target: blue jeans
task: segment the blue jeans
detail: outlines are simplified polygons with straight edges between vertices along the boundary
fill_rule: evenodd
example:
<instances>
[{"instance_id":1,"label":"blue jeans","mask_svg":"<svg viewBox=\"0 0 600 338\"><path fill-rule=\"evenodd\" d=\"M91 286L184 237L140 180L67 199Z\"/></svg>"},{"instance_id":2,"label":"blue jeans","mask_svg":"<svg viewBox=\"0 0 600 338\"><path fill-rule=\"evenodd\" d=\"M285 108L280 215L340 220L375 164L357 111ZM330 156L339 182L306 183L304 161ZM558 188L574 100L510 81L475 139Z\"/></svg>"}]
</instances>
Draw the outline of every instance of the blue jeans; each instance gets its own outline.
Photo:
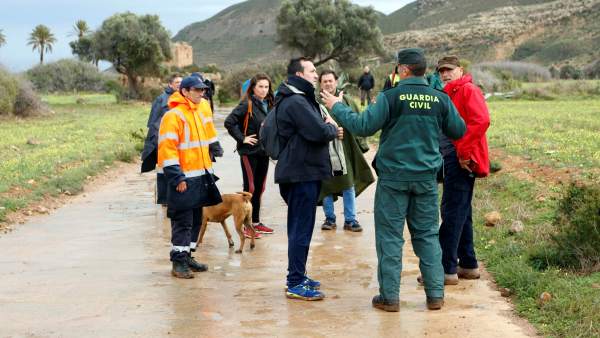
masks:
<instances>
[{"instance_id":1,"label":"blue jeans","mask_svg":"<svg viewBox=\"0 0 600 338\"><path fill-rule=\"evenodd\" d=\"M280 194L288 206L287 215L288 255L288 268L287 283L290 287L298 285L303 279L306 272L306 265L315 222L317 205L321 185L321 181L308 181L310 182L284 183L279 184Z\"/></svg>"},{"instance_id":2,"label":"blue jeans","mask_svg":"<svg viewBox=\"0 0 600 338\"><path fill-rule=\"evenodd\" d=\"M356 219L355 192L354 186L342 191L343 198L344 210L344 218L346 223L354 222ZM333 195L328 195L323 200L323 208L325 215L326 219L335 222L336 218L334 210L334 206Z\"/></svg>"},{"instance_id":3,"label":"blue jeans","mask_svg":"<svg viewBox=\"0 0 600 338\"><path fill-rule=\"evenodd\" d=\"M443 192L441 206L441 213L442 223L439 230L439 238L442 251L442 264L446 274L455 274L458 266L469 269L478 268L473 242L472 201L475 178L472 174L460 167L456 152L453 151L444 155L444 175Z\"/></svg>"}]
</instances>

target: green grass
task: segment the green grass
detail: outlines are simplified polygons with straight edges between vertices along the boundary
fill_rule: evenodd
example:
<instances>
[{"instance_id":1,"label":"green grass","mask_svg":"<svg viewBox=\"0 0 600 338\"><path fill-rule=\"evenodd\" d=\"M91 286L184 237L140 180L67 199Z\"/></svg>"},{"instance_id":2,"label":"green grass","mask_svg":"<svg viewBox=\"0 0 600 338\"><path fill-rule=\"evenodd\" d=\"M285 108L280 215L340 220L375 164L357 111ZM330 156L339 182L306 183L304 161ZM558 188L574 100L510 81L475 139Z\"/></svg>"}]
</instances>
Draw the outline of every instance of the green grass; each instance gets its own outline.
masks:
<instances>
[{"instance_id":1,"label":"green grass","mask_svg":"<svg viewBox=\"0 0 600 338\"><path fill-rule=\"evenodd\" d=\"M492 123L487 135L491 146L502 148L511 153L529 158L536 162L554 167L577 167L587 169L600 167L600 99L583 99L548 101L512 101L506 100L489 102L489 106Z\"/></svg>"},{"instance_id":2,"label":"green grass","mask_svg":"<svg viewBox=\"0 0 600 338\"><path fill-rule=\"evenodd\" d=\"M514 298L517 312L529 320L543 335L555 337L591 337L600 335L600 289L594 288L593 284L600 284L600 273L585 275L556 268L540 271L536 270L528 261L528 256L532 249L546 242L553 229L552 223L557 201L551 198L539 203L535 197L541 194L547 195L562 188L550 187L530 182L521 181L501 171L487 179L478 181L473 203L477 254L479 258L484 261L487 269L494 277L499 286L511 289L515 294ZM495 210L502 214L503 220L499 227L492 228L484 227L483 214ZM514 220L521 220L525 226L525 231L515 235L509 235L508 229ZM543 291L552 294L552 300L542 305L538 300Z\"/></svg>"},{"instance_id":3,"label":"green grass","mask_svg":"<svg viewBox=\"0 0 600 338\"><path fill-rule=\"evenodd\" d=\"M81 93L73 95L68 94L50 95L46 95L42 96L42 101L52 106L57 105L82 104L112 104L116 103L116 97L110 94L92 93Z\"/></svg>"},{"instance_id":4,"label":"green grass","mask_svg":"<svg viewBox=\"0 0 600 338\"><path fill-rule=\"evenodd\" d=\"M0 165L0 221L4 220L7 212L16 210L46 195L55 195L67 191L74 193L80 191L86 178L103 170L116 160L129 161L139 152L139 140L131 136L145 126L149 107L142 103L115 104L112 95L94 95L65 96L46 96L45 100L50 103L50 107L55 113L49 116L26 119L4 119L0 131L0 155L3 159ZM85 104L74 104L78 98L83 98Z\"/></svg>"}]
</instances>

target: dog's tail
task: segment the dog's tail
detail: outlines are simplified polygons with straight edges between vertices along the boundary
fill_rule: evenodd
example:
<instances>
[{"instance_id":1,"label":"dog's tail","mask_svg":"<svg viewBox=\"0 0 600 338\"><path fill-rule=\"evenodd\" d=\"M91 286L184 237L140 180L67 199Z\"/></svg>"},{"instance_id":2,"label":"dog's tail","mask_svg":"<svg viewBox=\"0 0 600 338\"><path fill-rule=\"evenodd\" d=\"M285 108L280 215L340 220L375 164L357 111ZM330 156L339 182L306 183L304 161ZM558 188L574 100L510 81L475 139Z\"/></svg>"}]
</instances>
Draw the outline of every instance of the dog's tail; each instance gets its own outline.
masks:
<instances>
[{"instance_id":1,"label":"dog's tail","mask_svg":"<svg viewBox=\"0 0 600 338\"><path fill-rule=\"evenodd\" d=\"M248 192L235 192L238 194L242 195L244 200L245 201L247 202L251 200L252 196L252 194Z\"/></svg>"}]
</instances>

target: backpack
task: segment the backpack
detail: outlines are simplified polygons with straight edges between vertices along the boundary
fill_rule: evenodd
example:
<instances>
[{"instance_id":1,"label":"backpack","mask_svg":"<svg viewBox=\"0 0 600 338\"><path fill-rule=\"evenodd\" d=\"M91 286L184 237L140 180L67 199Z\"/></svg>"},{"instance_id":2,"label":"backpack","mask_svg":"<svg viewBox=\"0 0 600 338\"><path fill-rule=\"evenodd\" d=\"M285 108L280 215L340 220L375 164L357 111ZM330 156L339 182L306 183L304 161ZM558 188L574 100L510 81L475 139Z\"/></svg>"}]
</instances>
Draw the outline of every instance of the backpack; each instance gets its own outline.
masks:
<instances>
[{"instance_id":1,"label":"backpack","mask_svg":"<svg viewBox=\"0 0 600 338\"><path fill-rule=\"evenodd\" d=\"M285 147L285 143L281 141L279 134L277 122L277 109L279 105L279 99L268 113L260 129L259 138L259 142L267 155L273 160L277 160L279 156Z\"/></svg>"}]
</instances>

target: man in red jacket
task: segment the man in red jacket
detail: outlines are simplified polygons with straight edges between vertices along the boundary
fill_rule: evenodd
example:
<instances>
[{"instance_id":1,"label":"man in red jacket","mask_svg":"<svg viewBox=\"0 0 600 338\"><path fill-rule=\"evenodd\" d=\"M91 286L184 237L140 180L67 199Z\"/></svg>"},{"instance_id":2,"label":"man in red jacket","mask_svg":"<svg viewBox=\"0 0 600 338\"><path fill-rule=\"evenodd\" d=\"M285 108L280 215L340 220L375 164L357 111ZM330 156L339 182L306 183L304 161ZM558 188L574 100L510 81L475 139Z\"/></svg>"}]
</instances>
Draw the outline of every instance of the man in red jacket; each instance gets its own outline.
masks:
<instances>
[{"instance_id":1,"label":"man in red jacket","mask_svg":"<svg viewBox=\"0 0 600 338\"><path fill-rule=\"evenodd\" d=\"M472 201L475 178L488 176L489 172L488 148L485 134L490 124L489 112L481 90L473 84L471 74L465 74L457 56L446 56L438 61L437 69L444 84L444 90L449 96L466 124L467 130L463 137L453 142L443 136L439 146L444 159L444 177L441 210L442 223L439 232L439 238L442 250L442 261L445 272L445 284L453 285L458 283L458 278L471 279L476 279L480 277L473 242Z\"/></svg>"}]
</instances>

